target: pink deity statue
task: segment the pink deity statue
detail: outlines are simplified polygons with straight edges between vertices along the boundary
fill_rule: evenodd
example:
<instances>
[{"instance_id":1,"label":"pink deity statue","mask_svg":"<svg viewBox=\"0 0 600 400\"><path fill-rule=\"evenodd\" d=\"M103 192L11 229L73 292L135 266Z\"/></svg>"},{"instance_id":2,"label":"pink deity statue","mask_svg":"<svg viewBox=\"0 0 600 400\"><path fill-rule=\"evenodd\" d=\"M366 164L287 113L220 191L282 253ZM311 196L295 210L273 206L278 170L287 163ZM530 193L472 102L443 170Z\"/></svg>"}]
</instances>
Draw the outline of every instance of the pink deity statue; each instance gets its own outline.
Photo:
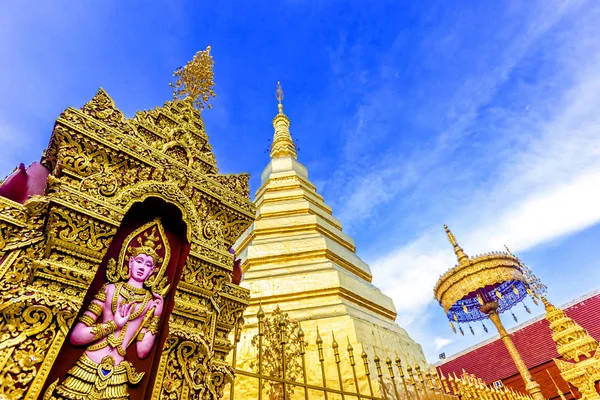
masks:
<instances>
[{"instance_id":1,"label":"pink deity statue","mask_svg":"<svg viewBox=\"0 0 600 400\"><path fill-rule=\"evenodd\" d=\"M149 355L156 341L164 304L163 298L158 292L164 293L169 289L165 279L162 279L170 257L169 245L160 222L158 219L135 230L125 241L121 250L118 265L112 259L107 266L107 277L110 283L104 284L88 306L71 333L70 343L77 346L87 346L86 350L73 367L68 371L68 375L62 383L54 382L46 392L43 399L76 399L80 400L129 399L128 388L130 384L137 384L143 379L144 373L137 373L131 363L126 360L127 348L135 342L137 356L142 359Z\"/></svg>"}]
</instances>

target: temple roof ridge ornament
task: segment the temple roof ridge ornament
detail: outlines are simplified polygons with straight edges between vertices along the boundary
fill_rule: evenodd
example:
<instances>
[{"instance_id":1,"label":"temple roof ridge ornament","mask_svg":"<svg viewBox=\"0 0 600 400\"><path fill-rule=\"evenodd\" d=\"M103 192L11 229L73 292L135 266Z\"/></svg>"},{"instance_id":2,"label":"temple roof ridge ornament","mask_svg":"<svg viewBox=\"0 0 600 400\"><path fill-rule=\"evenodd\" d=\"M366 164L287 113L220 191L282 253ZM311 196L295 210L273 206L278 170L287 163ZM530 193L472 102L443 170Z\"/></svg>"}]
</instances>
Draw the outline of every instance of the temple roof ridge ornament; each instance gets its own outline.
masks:
<instances>
[{"instance_id":1,"label":"temple roof ridge ornament","mask_svg":"<svg viewBox=\"0 0 600 400\"><path fill-rule=\"evenodd\" d=\"M291 123L288 117L284 114L282 100L283 102L284 94L280 82L278 82L276 97L278 101L278 113L273 120L274 134L270 155L271 158L290 157L297 158L296 146L291 136L289 128Z\"/></svg>"}]
</instances>

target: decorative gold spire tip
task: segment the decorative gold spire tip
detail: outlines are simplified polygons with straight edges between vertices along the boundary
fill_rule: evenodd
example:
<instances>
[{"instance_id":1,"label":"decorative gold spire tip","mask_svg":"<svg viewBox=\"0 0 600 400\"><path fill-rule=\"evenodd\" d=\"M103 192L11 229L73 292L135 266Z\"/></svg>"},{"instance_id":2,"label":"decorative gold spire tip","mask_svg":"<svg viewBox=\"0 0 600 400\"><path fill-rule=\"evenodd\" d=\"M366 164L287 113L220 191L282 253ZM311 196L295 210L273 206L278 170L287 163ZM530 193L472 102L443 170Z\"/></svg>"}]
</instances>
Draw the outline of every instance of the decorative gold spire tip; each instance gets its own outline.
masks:
<instances>
[{"instance_id":1,"label":"decorative gold spire tip","mask_svg":"<svg viewBox=\"0 0 600 400\"><path fill-rule=\"evenodd\" d=\"M466 261L467 261L469 257L464 253L463 249L459 246L455 237L447 225L444 225L444 228L450 242L453 245L455 253L460 264Z\"/></svg>"},{"instance_id":2,"label":"decorative gold spire tip","mask_svg":"<svg viewBox=\"0 0 600 400\"><path fill-rule=\"evenodd\" d=\"M555 307L545 298L547 297L541 296L541 299L546 309L553 308Z\"/></svg>"},{"instance_id":3,"label":"decorative gold spire tip","mask_svg":"<svg viewBox=\"0 0 600 400\"><path fill-rule=\"evenodd\" d=\"M284 92L282 89L282 87L279 81L277 83L276 97L278 101L278 104L279 114L283 114L283 106L282 102L284 98Z\"/></svg>"},{"instance_id":4,"label":"decorative gold spire tip","mask_svg":"<svg viewBox=\"0 0 600 400\"><path fill-rule=\"evenodd\" d=\"M275 130L270 154L271 158L286 157L290 157L297 158L296 147L289 130L290 124L290 120L283 112L283 106L282 102L284 97L284 92L279 81L276 92L276 97L278 101L278 112L273 121L273 126Z\"/></svg>"},{"instance_id":5,"label":"decorative gold spire tip","mask_svg":"<svg viewBox=\"0 0 600 400\"><path fill-rule=\"evenodd\" d=\"M450 242L453 246L457 246L458 245L454 235L453 234L447 225L444 225L444 228Z\"/></svg>"}]
</instances>

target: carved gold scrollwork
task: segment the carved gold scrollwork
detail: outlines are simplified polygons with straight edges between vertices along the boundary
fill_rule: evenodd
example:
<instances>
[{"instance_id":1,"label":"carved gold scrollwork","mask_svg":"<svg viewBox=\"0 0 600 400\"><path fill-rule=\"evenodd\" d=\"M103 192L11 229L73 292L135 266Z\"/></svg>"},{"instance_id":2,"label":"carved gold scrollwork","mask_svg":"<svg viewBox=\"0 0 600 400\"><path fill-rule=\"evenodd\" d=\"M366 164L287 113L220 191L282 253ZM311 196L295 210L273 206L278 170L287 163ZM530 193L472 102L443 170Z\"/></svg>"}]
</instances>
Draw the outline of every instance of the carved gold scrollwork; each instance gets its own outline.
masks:
<instances>
[{"instance_id":1,"label":"carved gold scrollwork","mask_svg":"<svg viewBox=\"0 0 600 400\"><path fill-rule=\"evenodd\" d=\"M178 347L177 352L177 356L179 363L182 367L186 381L193 390L201 390L204 386L204 377L208 371L207 361L209 357L209 349L205 342L199 344L189 341L183 341Z\"/></svg>"},{"instance_id":2,"label":"carved gold scrollwork","mask_svg":"<svg viewBox=\"0 0 600 400\"><path fill-rule=\"evenodd\" d=\"M233 378L232 368L216 363L213 355L208 346L205 342L196 342L185 340L177 345L176 356L172 358L181 369L184 380L182 383L173 384L172 387L180 387L189 388L188 395L190 399L218 399L222 397L223 386Z\"/></svg>"},{"instance_id":3,"label":"carved gold scrollwork","mask_svg":"<svg viewBox=\"0 0 600 400\"><path fill-rule=\"evenodd\" d=\"M96 147L95 150L92 145L86 146L86 142L90 140L80 140L66 127L57 124L53 134L61 144L59 153L59 157L62 169L67 169L80 176L88 176L101 171L101 167L107 164L108 158L105 149Z\"/></svg>"},{"instance_id":4,"label":"carved gold scrollwork","mask_svg":"<svg viewBox=\"0 0 600 400\"><path fill-rule=\"evenodd\" d=\"M106 268L106 275L109 282L116 282L120 280L121 278L120 270L121 269L117 268L117 264L116 259L112 258L108 260Z\"/></svg>"},{"instance_id":5,"label":"carved gold scrollwork","mask_svg":"<svg viewBox=\"0 0 600 400\"><path fill-rule=\"evenodd\" d=\"M0 251L3 250L6 245L5 232L9 231L8 230L8 226L5 224L0 224Z\"/></svg>"},{"instance_id":6,"label":"carved gold scrollwork","mask_svg":"<svg viewBox=\"0 0 600 400\"><path fill-rule=\"evenodd\" d=\"M35 335L43 331L49 326L52 321L52 313L49 308L41 305L31 305L26 307L22 300L17 299L12 302L0 306L0 312L3 316L3 321L0 321L0 331L3 331L0 335L0 350L14 346L24 341L27 337Z\"/></svg>"},{"instance_id":7,"label":"carved gold scrollwork","mask_svg":"<svg viewBox=\"0 0 600 400\"><path fill-rule=\"evenodd\" d=\"M65 336L67 335L70 328L72 326L76 316L77 315L73 312L63 310L57 313L57 319L58 325L60 329Z\"/></svg>"},{"instance_id":8,"label":"carved gold scrollwork","mask_svg":"<svg viewBox=\"0 0 600 400\"><path fill-rule=\"evenodd\" d=\"M67 209L55 209L53 212L55 225L52 227L55 231L59 239L98 252L106 250L112 236L116 230L114 227L108 227L81 214Z\"/></svg>"},{"instance_id":9,"label":"carved gold scrollwork","mask_svg":"<svg viewBox=\"0 0 600 400\"><path fill-rule=\"evenodd\" d=\"M210 178L216 181L233 192L239 194L244 197L250 198L250 192L249 181L250 175L245 173L241 174L233 175L209 175Z\"/></svg>"},{"instance_id":10,"label":"carved gold scrollwork","mask_svg":"<svg viewBox=\"0 0 600 400\"><path fill-rule=\"evenodd\" d=\"M119 174L110 167L103 167L101 171L85 178L81 182L79 186L79 190L95 193L95 192L104 197L109 197L114 195L119 187L119 177L122 174Z\"/></svg>"},{"instance_id":11,"label":"carved gold scrollwork","mask_svg":"<svg viewBox=\"0 0 600 400\"><path fill-rule=\"evenodd\" d=\"M215 248L227 250L228 246L227 247L224 240L223 229L224 225L222 221L214 220L210 220L205 223L203 230L203 234L207 241L208 245Z\"/></svg>"},{"instance_id":12,"label":"carved gold scrollwork","mask_svg":"<svg viewBox=\"0 0 600 400\"><path fill-rule=\"evenodd\" d=\"M177 357L176 347L179 343L179 339L175 337L168 337L163 350L163 357L166 361L163 369L164 373L162 381L155 385L153 392L153 399L158 399L177 400L181 399L181 393L183 389L184 378L182 368Z\"/></svg>"},{"instance_id":13,"label":"carved gold scrollwork","mask_svg":"<svg viewBox=\"0 0 600 400\"><path fill-rule=\"evenodd\" d=\"M228 272L196 257L189 257L186 263L185 272L183 276L184 281L198 286L202 289L211 294L220 289L223 283L230 280L230 276Z\"/></svg>"},{"instance_id":14,"label":"carved gold scrollwork","mask_svg":"<svg viewBox=\"0 0 600 400\"><path fill-rule=\"evenodd\" d=\"M118 109L110 96L101 88L100 88L96 95L83 107L82 111L86 114L100 121L109 126L119 130L120 131L137 137L135 130L126 120L124 114Z\"/></svg>"},{"instance_id":15,"label":"carved gold scrollwork","mask_svg":"<svg viewBox=\"0 0 600 400\"><path fill-rule=\"evenodd\" d=\"M28 304L29 297L17 298L0 306L0 353L1 357L0 364L0 398L21 399L28 385L36 375L37 365L43 361L46 350L53 338L55 330L53 320L53 312L49 307L39 304Z\"/></svg>"}]
</instances>

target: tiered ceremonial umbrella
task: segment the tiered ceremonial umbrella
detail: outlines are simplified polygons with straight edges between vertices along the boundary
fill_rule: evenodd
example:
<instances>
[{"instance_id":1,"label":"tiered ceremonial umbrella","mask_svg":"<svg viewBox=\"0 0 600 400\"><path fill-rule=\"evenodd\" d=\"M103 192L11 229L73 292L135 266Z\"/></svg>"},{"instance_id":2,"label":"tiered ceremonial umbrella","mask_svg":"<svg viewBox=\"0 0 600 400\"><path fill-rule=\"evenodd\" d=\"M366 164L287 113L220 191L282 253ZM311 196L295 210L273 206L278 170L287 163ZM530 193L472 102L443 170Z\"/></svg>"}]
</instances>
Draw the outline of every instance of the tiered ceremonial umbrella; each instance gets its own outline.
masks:
<instances>
[{"instance_id":1,"label":"tiered ceremonial umbrella","mask_svg":"<svg viewBox=\"0 0 600 400\"><path fill-rule=\"evenodd\" d=\"M454 236L447 226L444 226L449 239L454 248L458 260L458 264L441 276L434 289L435 297L443 308L450 322L452 329L456 331L455 324L459 325L459 330L464 334L461 324L467 324L473 333L471 323L484 320L489 318L496 327L506 347L524 381L527 390L535 400L540 400L544 399L539 386L534 380L506 330L502 324L499 314L509 310L530 295L535 303L546 287L510 252L494 252L474 257L469 257L458 244Z\"/></svg>"}]
</instances>

